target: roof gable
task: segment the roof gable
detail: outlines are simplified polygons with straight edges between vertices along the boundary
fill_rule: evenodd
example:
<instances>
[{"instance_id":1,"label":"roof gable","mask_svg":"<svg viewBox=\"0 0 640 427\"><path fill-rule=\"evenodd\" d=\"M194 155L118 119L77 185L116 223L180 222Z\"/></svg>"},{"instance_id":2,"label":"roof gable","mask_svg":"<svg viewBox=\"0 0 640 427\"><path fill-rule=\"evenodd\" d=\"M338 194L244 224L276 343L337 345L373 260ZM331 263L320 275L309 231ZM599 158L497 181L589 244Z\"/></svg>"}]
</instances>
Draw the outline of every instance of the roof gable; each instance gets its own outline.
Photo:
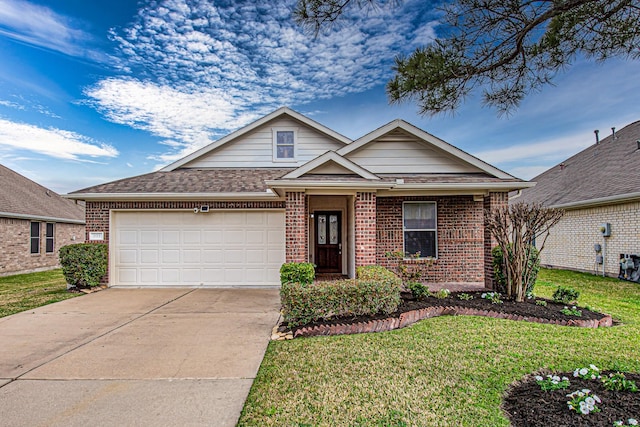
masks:
<instances>
[{"instance_id":1,"label":"roof gable","mask_svg":"<svg viewBox=\"0 0 640 427\"><path fill-rule=\"evenodd\" d=\"M402 120L395 120L362 137L337 151L341 155L377 174L418 173L484 173L503 179L514 179L514 177L453 146L438 138Z\"/></svg>"},{"instance_id":2,"label":"roof gable","mask_svg":"<svg viewBox=\"0 0 640 427\"><path fill-rule=\"evenodd\" d=\"M337 149L352 141L346 137L316 122L297 112L286 107L283 107L232 133L161 169L163 172L175 170L179 168L236 167L297 167L327 151ZM273 129L286 129L296 131L296 162L273 162Z\"/></svg>"},{"instance_id":3,"label":"roof gable","mask_svg":"<svg viewBox=\"0 0 640 427\"><path fill-rule=\"evenodd\" d=\"M2 184L0 188L0 216L6 217L29 218L39 220L43 220L84 224L84 208L31 180L0 164L0 180Z\"/></svg>"},{"instance_id":4,"label":"roof gable","mask_svg":"<svg viewBox=\"0 0 640 427\"><path fill-rule=\"evenodd\" d=\"M309 162L297 169L282 177L282 179L292 179L299 178L305 175L312 175L316 174L329 175L357 175L364 179L379 180L380 178L360 166L341 156L336 153L331 151L326 153L319 157Z\"/></svg>"}]
</instances>

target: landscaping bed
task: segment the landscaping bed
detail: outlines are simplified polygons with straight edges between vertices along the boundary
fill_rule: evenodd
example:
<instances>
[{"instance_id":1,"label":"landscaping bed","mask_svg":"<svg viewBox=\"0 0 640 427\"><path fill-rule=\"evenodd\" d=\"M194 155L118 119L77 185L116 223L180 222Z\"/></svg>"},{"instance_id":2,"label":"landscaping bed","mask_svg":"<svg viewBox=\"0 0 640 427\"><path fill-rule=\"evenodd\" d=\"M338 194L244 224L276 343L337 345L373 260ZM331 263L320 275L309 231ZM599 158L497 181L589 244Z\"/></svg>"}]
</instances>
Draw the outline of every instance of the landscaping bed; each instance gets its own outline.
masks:
<instances>
[{"instance_id":1,"label":"landscaping bed","mask_svg":"<svg viewBox=\"0 0 640 427\"><path fill-rule=\"evenodd\" d=\"M507 301L500 303L494 303L489 299L481 297L487 292L455 292L444 298L437 298L433 296L428 296L418 300L414 299L410 293L403 293L400 305L395 313L363 316L336 317L323 321L319 321L296 327L291 330L294 337L305 336L350 334L355 333L376 332L401 328L423 319L445 315L474 315L570 326L591 327L611 326L613 322L610 316L581 307L577 307L582 316L569 315L562 313L562 309L574 307L540 298L529 299L522 303ZM283 325L279 330L283 332L288 329ZM471 299L460 299L460 295L465 296Z\"/></svg>"},{"instance_id":2,"label":"landscaping bed","mask_svg":"<svg viewBox=\"0 0 640 427\"><path fill-rule=\"evenodd\" d=\"M571 384L570 389L562 390L543 391L533 376L529 376L508 391L503 402L503 409L510 420L513 427L536 427L559 426L612 427L616 421L622 421L626 424L628 419L632 417L640 418L640 396L638 392L622 391L608 391L599 380L587 380L576 378L570 373L557 374L568 377ZM584 415L568 409L567 402L569 393L587 388L602 401L597 405L601 412L594 412ZM640 384L640 374L625 373L625 377ZM609 372L602 372L603 376Z\"/></svg>"}]
</instances>

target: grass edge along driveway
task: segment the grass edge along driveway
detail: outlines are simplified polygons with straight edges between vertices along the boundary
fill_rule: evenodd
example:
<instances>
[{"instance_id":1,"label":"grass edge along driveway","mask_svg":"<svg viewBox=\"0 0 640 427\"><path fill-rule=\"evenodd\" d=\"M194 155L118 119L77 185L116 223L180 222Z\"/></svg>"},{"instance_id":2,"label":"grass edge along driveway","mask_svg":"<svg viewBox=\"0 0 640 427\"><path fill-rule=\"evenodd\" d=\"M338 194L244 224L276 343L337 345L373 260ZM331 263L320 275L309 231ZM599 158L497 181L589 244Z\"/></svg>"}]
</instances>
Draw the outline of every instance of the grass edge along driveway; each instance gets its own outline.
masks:
<instances>
[{"instance_id":1,"label":"grass edge along driveway","mask_svg":"<svg viewBox=\"0 0 640 427\"><path fill-rule=\"evenodd\" d=\"M534 293L549 298L558 285L573 287L581 292L579 303L610 314L622 324L610 328L588 329L468 316L447 316L424 320L408 328L382 333L328 337L317 337L270 343L240 419L238 426L506 426L510 423L500 409L502 397L508 386L527 374L541 370L568 371L593 363L601 368L640 372L640 284L581 273L542 269Z\"/></svg>"},{"instance_id":2,"label":"grass edge along driveway","mask_svg":"<svg viewBox=\"0 0 640 427\"><path fill-rule=\"evenodd\" d=\"M66 282L61 269L56 269L42 272L31 273L0 277L0 317L4 317L17 313L78 296L83 294L68 292Z\"/></svg>"}]
</instances>

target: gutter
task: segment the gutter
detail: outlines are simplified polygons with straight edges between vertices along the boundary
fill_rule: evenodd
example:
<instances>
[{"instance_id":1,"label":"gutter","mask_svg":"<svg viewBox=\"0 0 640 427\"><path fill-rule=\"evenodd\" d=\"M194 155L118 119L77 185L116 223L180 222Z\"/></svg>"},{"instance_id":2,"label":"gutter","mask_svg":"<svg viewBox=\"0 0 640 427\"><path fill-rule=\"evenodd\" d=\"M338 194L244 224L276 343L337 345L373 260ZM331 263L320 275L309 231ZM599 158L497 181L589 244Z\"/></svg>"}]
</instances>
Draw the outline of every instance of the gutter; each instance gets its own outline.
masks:
<instances>
[{"instance_id":1,"label":"gutter","mask_svg":"<svg viewBox=\"0 0 640 427\"><path fill-rule=\"evenodd\" d=\"M213 200L277 200L281 198L271 190L266 191L258 193L177 193L174 192L170 193L75 193L62 195L62 197L75 200L98 201L128 201L132 200L141 201L149 200L158 201L190 201Z\"/></svg>"},{"instance_id":2,"label":"gutter","mask_svg":"<svg viewBox=\"0 0 640 427\"><path fill-rule=\"evenodd\" d=\"M63 218L52 217L33 215L14 213L4 212L0 212L0 217L19 219L33 220L49 222L65 223L85 225L85 220L78 220Z\"/></svg>"},{"instance_id":3,"label":"gutter","mask_svg":"<svg viewBox=\"0 0 640 427\"><path fill-rule=\"evenodd\" d=\"M585 207L605 205L613 203L621 203L633 201L640 200L640 192L633 193L629 193L599 198L566 203L553 205L550 205L551 208L570 209L573 209Z\"/></svg>"}]
</instances>

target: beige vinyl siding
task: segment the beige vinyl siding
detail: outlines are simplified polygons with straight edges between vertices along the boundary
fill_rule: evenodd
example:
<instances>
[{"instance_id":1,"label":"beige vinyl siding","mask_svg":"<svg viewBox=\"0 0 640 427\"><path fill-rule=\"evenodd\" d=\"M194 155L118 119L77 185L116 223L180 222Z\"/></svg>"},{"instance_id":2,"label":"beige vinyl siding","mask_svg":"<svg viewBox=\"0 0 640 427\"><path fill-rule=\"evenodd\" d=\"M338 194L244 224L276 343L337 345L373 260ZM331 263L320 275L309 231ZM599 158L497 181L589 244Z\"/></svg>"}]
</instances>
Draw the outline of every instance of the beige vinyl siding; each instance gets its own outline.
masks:
<instances>
[{"instance_id":1,"label":"beige vinyl siding","mask_svg":"<svg viewBox=\"0 0 640 427\"><path fill-rule=\"evenodd\" d=\"M393 131L368 144L361 149L346 155L347 158L373 173L474 173L481 171L475 167L465 163L454 157L435 148L432 148L417 138L402 131Z\"/></svg>"},{"instance_id":2,"label":"beige vinyl siding","mask_svg":"<svg viewBox=\"0 0 640 427\"><path fill-rule=\"evenodd\" d=\"M317 132L298 121L288 118L278 118L247 134L183 166L190 168L204 168L227 167L235 168L258 167L297 167L331 150L335 150L343 146L343 144ZM295 148L295 162L273 162L273 128L290 128L297 129L297 138Z\"/></svg>"}]
</instances>

